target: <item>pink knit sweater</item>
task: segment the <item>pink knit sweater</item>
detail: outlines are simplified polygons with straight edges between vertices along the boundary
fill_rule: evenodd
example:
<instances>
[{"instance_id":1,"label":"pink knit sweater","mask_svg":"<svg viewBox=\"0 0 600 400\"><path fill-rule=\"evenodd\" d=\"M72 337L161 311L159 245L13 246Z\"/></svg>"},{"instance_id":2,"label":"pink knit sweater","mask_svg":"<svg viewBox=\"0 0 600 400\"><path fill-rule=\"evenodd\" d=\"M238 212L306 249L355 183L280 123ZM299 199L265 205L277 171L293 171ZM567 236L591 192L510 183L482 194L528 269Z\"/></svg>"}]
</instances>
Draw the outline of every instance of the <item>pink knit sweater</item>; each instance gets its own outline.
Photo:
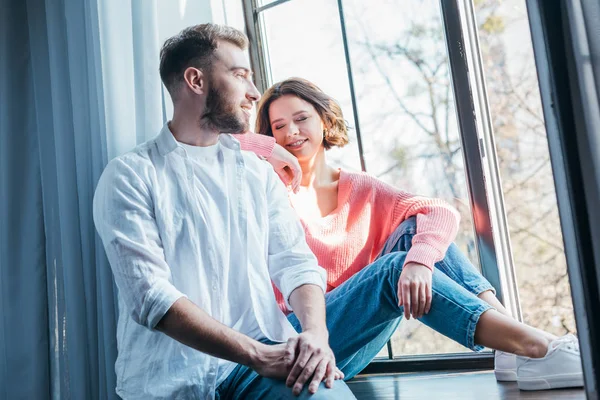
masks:
<instances>
[{"instance_id":1,"label":"pink knit sweater","mask_svg":"<svg viewBox=\"0 0 600 400\"><path fill-rule=\"evenodd\" d=\"M417 231L412 241L412 246L406 257L405 263L416 262L433 269L433 265L442 259L457 233L460 216L454 208L442 200L413 195L399 190L365 173L355 173L341 170L338 186L338 207L327 216L309 221L301 220L306 233L307 243L316 256L321 266L327 270L328 292L340 285L357 272L374 261L381 251L387 239L402 221L412 216L417 217ZM294 201L295 196L291 193L290 200L295 209L300 210L303 203ZM284 301L277 291L278 301L281 307ZM242 142L242 147L252 151L252 145L247 146Z\"/></svg>"}]
</instances>

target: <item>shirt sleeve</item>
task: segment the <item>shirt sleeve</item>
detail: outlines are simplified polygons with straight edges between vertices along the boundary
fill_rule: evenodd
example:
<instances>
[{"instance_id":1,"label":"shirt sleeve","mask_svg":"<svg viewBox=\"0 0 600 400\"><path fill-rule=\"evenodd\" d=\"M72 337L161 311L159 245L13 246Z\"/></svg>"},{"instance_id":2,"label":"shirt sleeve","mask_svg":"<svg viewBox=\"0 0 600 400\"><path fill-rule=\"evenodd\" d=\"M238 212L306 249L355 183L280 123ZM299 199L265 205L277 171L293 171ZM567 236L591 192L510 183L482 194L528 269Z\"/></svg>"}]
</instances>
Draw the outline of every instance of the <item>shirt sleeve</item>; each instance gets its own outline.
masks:
<instances>
[{"instance_id":1,"label":"shirt sleeve","mask_svg":"<svg viewBox=\"0 0 600 400\"><path fill-rule=\"evenodd\" d=\"M251 133L241 134L233 135L233 137L239 141L241 149L244 150L253 152L259 156L269 158L272 154L275 144L275 138L266 135Z\"/></svg>"},{"instance_id":2,"label":"shirt sleeve","mask_svg":"<svg viewBox=\"0 0 600 400\"><path fill-rule=\"evenodd\" d=\"M271 278L277 288L281 291L287 308L292 310L289 300L291 293L297 288L306 284L313 284L319 286L325 294L326 284L326 271L318 265L317 259L310 249L305 238L305 233L294 210L291 206L287 195L287 191L273 171L269 171L267 199L269 203L269 224L268 265Z\"/></svg>"},{"instance_id":3,"label":"shirt sleeve","mask_svg":"<svg viewBox=\"0 0 600 400\"><path fill-rule=\"evenodd\" d=\"M152 330L171 307L174 302L185 295L174 287L169 266L165 260L163 249L153 210L153 204L151 194L147 186L133 168L120 159L111 161L101 176L94 196L93 207L94 222L105 249L121 297L134 321Z\"/></svg>"},{"instance_id":4,"label":"shirt sleeve","mask_svg":"<svg viewBox=\"0 0 600 400\"><path fill-rule=\"evenodd\" d=\"M406 256L405 263L414 262L422 264L433 270L434 264L443 259L451 243L455 240L458 230L460 219L460 215L456 209L443 200L415 195L395 189L395 206L393 212L393 219L395 223L393 229L406 219L415 215L417 221L416 233L413 238L411 247Z\"/></svg>"}]
</instances>

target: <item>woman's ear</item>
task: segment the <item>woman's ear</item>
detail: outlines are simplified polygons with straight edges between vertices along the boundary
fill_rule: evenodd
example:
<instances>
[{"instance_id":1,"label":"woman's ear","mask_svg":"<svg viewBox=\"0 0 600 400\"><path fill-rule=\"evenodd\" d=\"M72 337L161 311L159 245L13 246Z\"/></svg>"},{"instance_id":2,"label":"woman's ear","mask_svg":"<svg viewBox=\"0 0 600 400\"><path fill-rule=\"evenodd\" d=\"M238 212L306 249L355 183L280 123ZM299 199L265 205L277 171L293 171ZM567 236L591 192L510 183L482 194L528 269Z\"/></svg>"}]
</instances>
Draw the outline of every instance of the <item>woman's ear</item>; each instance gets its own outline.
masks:
<instances>
[{"instance_id":1,"label":"woman's ear","mask_svg":"<svg viewBox=\"0 0 600 400\"><path fill-rule=\"evenodd\" d=\"M192 67L188 67L184 72L184 79L186 86L196 94L204 94L206 91L206 77L202 70Z\"/></svg>"}]
</instances>

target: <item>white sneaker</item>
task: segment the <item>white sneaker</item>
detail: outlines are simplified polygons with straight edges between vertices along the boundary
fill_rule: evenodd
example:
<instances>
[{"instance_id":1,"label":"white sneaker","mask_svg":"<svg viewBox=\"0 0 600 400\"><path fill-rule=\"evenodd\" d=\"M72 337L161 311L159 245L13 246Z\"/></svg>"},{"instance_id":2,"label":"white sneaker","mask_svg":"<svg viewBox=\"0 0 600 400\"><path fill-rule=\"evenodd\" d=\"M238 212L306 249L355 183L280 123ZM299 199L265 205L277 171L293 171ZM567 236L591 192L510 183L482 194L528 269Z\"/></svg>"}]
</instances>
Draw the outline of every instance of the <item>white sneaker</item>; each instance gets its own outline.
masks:
<instances>
[{"instance_id":1,"label":"white sneaker","mask_svg":"<svg viewBox=\"0 0 600 400\"><path fill-rule=\"evenodd\" d=\"M494 370L495 376L497 381L502 382L517 382L517 366L516 355L496 350L495 353L495 365Z\"/></svg>"},{"instance_id":2,"label":"white sneaker","mask_svg":"<svg viewBox=\"0 0 600 400\"><path fill-rule=\"evenodd\" d=\"M517 381L519 389L524 390L538 390L562 388L575 387L583 387L583 376L579 346L578 339L574 336L569 334L560 338L556 339L549 344L547 354L542 358L532 358L517 356Z\"/></svg>"}]
</instances>

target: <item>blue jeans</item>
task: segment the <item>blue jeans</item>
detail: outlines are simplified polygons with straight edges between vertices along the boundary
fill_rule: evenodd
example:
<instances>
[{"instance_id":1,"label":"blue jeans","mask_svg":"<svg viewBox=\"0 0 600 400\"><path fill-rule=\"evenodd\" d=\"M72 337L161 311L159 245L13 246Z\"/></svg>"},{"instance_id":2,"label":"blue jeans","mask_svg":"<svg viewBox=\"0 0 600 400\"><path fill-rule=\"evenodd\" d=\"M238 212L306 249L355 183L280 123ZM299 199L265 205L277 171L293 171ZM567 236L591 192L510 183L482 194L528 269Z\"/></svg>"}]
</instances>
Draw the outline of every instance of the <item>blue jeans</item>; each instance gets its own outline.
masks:
<instances>
[{"instance_id":1,"label":"blue jeans","mask_svg":"<svg viewBox=\"0 0 600 400\"><path fill-rule=\"evenodd\" d=\"M416 218L409 218L401 224L388 239L380 256L341 285L325 295L328 328L330 337L330 345L336 357L337 365L344 373L346 381L355 376L374 358L396 330L403 316L403 307L398 307L397 286L407 252L412 244L412 238L416 232ZM432 280L432 304L429 313L420 318L421 322L442 334L473 350L482 350L474 342L475 328L481 314L492 307L477 297L481 292L494 289L453 243L449 248L444 259L436 264ZM217 398L280 399L293 397L291 389L286 387L284 382L261 377L249 368L239 365L217 390ZM346 385L340 381L336 381L333 389L325 389L323 383L315 395L309 396L306 387L299 398L330 399L345 399L354 397ZM300 323L294 314L289 314L288 319L297 331L301 332Z\"/></svg>"}]
</instances>

